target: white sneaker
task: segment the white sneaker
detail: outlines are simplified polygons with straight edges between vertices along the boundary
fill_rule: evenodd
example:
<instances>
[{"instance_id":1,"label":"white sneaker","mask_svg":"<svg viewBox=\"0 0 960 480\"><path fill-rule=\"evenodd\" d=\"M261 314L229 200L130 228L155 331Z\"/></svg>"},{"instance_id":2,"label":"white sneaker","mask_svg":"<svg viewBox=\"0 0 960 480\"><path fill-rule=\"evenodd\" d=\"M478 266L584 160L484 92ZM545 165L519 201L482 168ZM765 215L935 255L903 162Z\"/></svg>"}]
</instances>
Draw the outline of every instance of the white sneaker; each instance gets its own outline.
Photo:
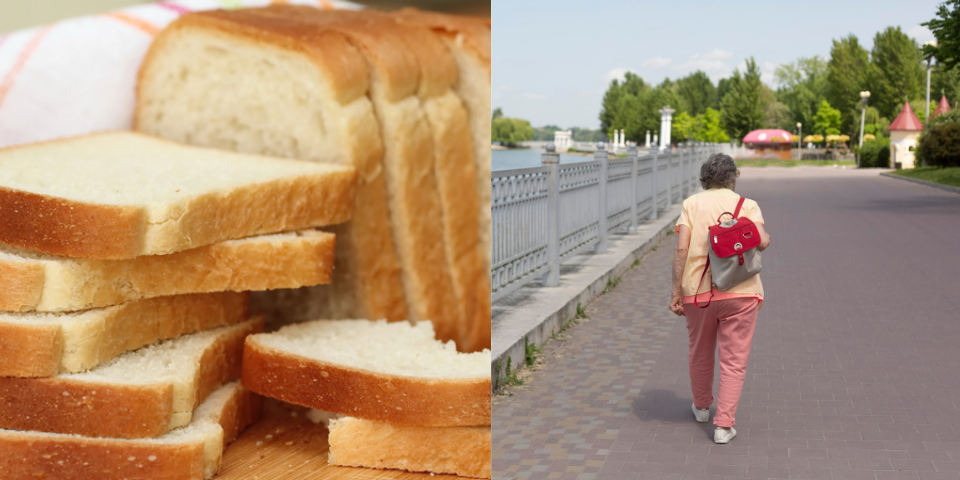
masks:
<instances>
[{"instance_id":1,"label":"white sneaker","mask_svg":"<svg viewBox=\"0 0 960 480\"><path fill-rule=\"evenodd\" d=\"M720 427L716 427L715 431L714 438L715 443L720 444L727 444L735 437L737 433L735 428L725 429Z\"/></svg>"},{"instance_id":2,"label":"white sneaker","mask_svg":"<svg viewBox=\"0 0 960 480\"><path fill-rule=\"evenodd\" d=\"M705 423L709 421L709 409L700 409L695 406L695 404L692 404L692 410L694 414L696 421L700 423Z\"/></svg>"}]
</instances>

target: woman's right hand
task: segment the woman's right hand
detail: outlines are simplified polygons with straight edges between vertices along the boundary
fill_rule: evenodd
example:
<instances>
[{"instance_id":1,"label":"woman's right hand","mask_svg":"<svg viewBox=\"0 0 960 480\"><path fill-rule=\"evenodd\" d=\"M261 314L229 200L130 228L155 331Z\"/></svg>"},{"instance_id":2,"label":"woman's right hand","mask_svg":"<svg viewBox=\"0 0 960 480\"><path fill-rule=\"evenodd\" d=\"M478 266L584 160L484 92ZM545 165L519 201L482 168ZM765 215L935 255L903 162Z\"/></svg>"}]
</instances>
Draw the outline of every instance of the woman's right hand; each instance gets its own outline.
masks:
<instances>
[{"instance_id":1,"label":"woman's right hand","mask_svg":"<svg viewBox=\"0 0 960 480\"><path fill-rule=\"evenodd\" d=\"M673 294L669 307L672 312L679 316L685 316L684 308L682 298L682 296L678 294Z\"/></svg>"}]
</instances>

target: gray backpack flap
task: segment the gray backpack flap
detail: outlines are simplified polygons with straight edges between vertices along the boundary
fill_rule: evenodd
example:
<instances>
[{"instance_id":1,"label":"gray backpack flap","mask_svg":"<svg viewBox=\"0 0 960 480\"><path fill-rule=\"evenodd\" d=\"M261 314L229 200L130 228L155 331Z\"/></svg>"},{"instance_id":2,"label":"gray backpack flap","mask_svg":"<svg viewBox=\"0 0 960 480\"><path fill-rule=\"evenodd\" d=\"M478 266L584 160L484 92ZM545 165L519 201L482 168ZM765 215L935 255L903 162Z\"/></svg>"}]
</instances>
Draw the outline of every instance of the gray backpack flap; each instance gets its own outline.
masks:
<instances>
[{"instance_id":1,"label":"gray backpack flap","mask_svg":"<svg viewBox=\"0 0 960 480\"><path fill-rule=\"evenodd\" d=\"M707 264L701 277L701 285L709 268L713 284L720 290L728 290L760 272L761 268L761 258L759 249L760 237L756 224L748 218L738 218L744 200L741 196L733 213L725 212L720 216L731 214L731 219L721 222L718 217L718 225L709 227L709 234L708 241L710 245ZM711 304L709 300L705 306L699 306L695 295L694 302L698 307L705 308ZM711 302L713 294L711 289Z\"/></svg>"}]
</instances>

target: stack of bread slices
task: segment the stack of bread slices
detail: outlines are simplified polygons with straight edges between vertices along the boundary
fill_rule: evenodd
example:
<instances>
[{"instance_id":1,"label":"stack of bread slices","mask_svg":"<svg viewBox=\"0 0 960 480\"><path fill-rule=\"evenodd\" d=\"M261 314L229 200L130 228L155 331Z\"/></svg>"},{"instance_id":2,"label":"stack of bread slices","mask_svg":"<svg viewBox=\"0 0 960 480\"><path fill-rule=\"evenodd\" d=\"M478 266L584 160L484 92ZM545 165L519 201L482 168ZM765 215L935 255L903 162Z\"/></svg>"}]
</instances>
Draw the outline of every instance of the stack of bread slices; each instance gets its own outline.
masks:
<instances>
[{"instance_id":1,"label":"stack of bread slices","mask_svg":"<svg viewBox=\"0 0 960 480\"><path fill-rule=\"evenodd\" d=\"M417 472L447 473L470 477L491 478L490 352L459 353L452 342L437 341L431 322L395 322L359 320L326 320L301 323L284 327L275 332L252 335L247 338L243 356L242 379L245 386L257 393L313 409L307 414L313 421L325 423L329 432L328 463L344 466L399 469Z\"/></svg>"},{"instance_id":2,"label":"stack of bread slices","mask_svg":"<svg viewBox=\"0 0 960 480\"><path fill-rule=\"evenodd\" d=\"M490 347L490 147L490 20L406 10L394 12L324 10L278 3L264 8L195 12L180 17L157 36L140 70L135 128L139 131L189 144L325 163L354 165L359 173L354 220L335 229L339 239L334 282L329 286L275 292L251 297L254 308L291 321L361 318L433 322L439 339L455 341L460 352L476 352Z\"/></svg>"},{"instance_id":3,"label":"stack of bread slices","mask_svg":"<svg viewBox=\"0 0 960 480\"><path fill-rule=\"evenodd\" d=\"M316 285L330 282L334 261L334 235L311 229L343 223L352 217L356 172L352 167L301 162L187 146L132 132L115 132L0 150L0 479L57 478L197 479L216 475L223 447L259 415L259 397L239 385L244 338L263 329L263 318L247 316L247 291Z\"/></svg>"}]
</instances>

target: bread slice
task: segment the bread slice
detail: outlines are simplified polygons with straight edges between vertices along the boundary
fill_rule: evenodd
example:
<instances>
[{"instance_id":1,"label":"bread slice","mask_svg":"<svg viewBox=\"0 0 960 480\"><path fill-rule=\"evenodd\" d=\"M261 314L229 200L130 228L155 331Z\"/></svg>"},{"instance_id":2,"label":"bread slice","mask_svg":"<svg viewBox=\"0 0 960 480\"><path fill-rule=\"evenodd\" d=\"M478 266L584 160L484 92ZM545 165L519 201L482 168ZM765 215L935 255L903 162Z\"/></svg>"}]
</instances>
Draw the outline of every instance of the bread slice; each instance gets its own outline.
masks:
<instances>
[{"instance_id":1,"label":"bread slice","mask_svg":"<svg viewBox=\"0 0 960 480\"><path fill-rule=\"evenodd\" d=\"M491 122L491 32L488 20L474 17L449 15L407 8L395 13L400 22L429 28L444 41L453 56L459 73L454 88L459 97L463 100L467 109L472 136L477 176L477 189L479 196L479 224L489 278L491 248L490 222L491 218Z\"/></svg>"},{"instance_id":2,"label":"bread slice","mask_svg":"<svg viewBox=\"0 0 960 480\"><path fill-rule=\"evenodd\" d=\"M61 375L49 378L24 378L0 377L0 428L105 437L136 438L157 436L190 423L194 408L219 386L238 377L244 338L249 334L262 331L263 319L253 319L239 324L184 336L129 352L86 372Z\"/></svg>"},{"instance_id":3,"label":"bread slice","mask_svg":"<svg viewBox=\"0 0 960 480\"><path fill-rule=\"evenodd\" d=\"M174 479L193 480L213 477L218 472L223 449L244 429L259 417L261 404L260 397L242 388L237 381L217 389L197 408L189 425L155 438L141 439L97 438L60 434L5 430L0 430L0 479L45 478L64 480L87 480L93 478L139 480Z\"/></svg>"},{"instance_id":4,"label":"bread slice","mask_svg":"<svg viewBox=\"0 0 960 480\"><path fill-rule=\"evenodd\" d=\"M328 462L333 465L407 470L413 472L445 473L468 477L491 478L491 426L444 427L401 426L388 423L341 416L313 409L307 412L307 417L317 423L325 423L329 432L329 447Z\"/></svg>"},{"instance_id":5,"label":"bread slice","mask_svg":"<svg viewBox=\"0 0 960 480\"><path fill-rule=\"evenodd\" d=\"M78 372L92 368L121 354L166 339L241 322L247 319L247 294L238 292L177 295L137 301L116 306L69 313L0 313L0 376L31 377L48 377L63 373Z\"/></svg>"},{"instance_id":6,"label":"bread slice","mask_svg":"<svg viewBox=\"0 0 960 480\"><path fill-rule=\"evenodd\" d=\"M231 239L341 223L351 218L356 170L343 166L307 163L193 147L131 132L110 132L0 150L0 242L52 254L96 259L127 259L143 255L168 254Z\"/></svg>"},{"instance_id":7,"label":"bread slice","mask_svg":"<svg viewBox=\"0 0 960 480\"><path fill-rule=\"evenodd\" d=\"M167 255L145 256L127 260L105 260L77 259L48 255L10 247L0 247L0 300L0 311L72 311L119 304L139 299L178 294L287 288L329 283L333 266L335 235L306 229L306 231L261 236L224 242Z\"/></svg>"},{"instance_id":8,"label":"bread slice","mask_svg":"<svg viewBox=\"0 0 960 480\"><path fill-rule=\"evenodd\" d=\"M489 425L491 417L490 370L490 351L466 354L457 352L453 342L444 343L435 339L431 322L416 323L357 320L320 321L286 326L277 332L250 336L245 344L242 375L244 385L257 393L291 403L350 416L405 425L438 426L462 426Z\"/></svg>"},{"instance_id":9,"label":"bread slice","mask_svg":"<svg viewBox=\"0 0 960 480\"><path fill-rule=\"evenodd\" d=\"M188 144L295 159L351 165L358 171L353 220L333 229L339 238L333 284L325 286L254 295L292 320L319 318L383 318L398 320L406 318L407 312L389 218L382 161L383 143L368 92L368 72L365 58L339 33L307 27L280 19L262 19L243 10L198 12L183 15L157 35L140 69L135 126L137 130Z\"/></svg>"},{"instance_id":10,"label":"bread slice","mask_svg":"<svg viewBox=\"0 0 960 480\"><path fill-rule=\"evenodd\" d=\"M408 307L407 320L429 319L435 322L442 338L454 338L459 313L451 282L450 267L445 256L443 230L443 215L434 166L434 154L431 128L418 95L420 71L417 55L404 40L395 23L382 13L327 10L287 5L274 5L269 7L229 12L237 16L252 16L262 21L294 22L301 28L338 32L363 55L369 70L369 94L384 143L382 163L388 194L388 203L395 250L401 266L402 282Z\"/></svg>"}]
</instances>

